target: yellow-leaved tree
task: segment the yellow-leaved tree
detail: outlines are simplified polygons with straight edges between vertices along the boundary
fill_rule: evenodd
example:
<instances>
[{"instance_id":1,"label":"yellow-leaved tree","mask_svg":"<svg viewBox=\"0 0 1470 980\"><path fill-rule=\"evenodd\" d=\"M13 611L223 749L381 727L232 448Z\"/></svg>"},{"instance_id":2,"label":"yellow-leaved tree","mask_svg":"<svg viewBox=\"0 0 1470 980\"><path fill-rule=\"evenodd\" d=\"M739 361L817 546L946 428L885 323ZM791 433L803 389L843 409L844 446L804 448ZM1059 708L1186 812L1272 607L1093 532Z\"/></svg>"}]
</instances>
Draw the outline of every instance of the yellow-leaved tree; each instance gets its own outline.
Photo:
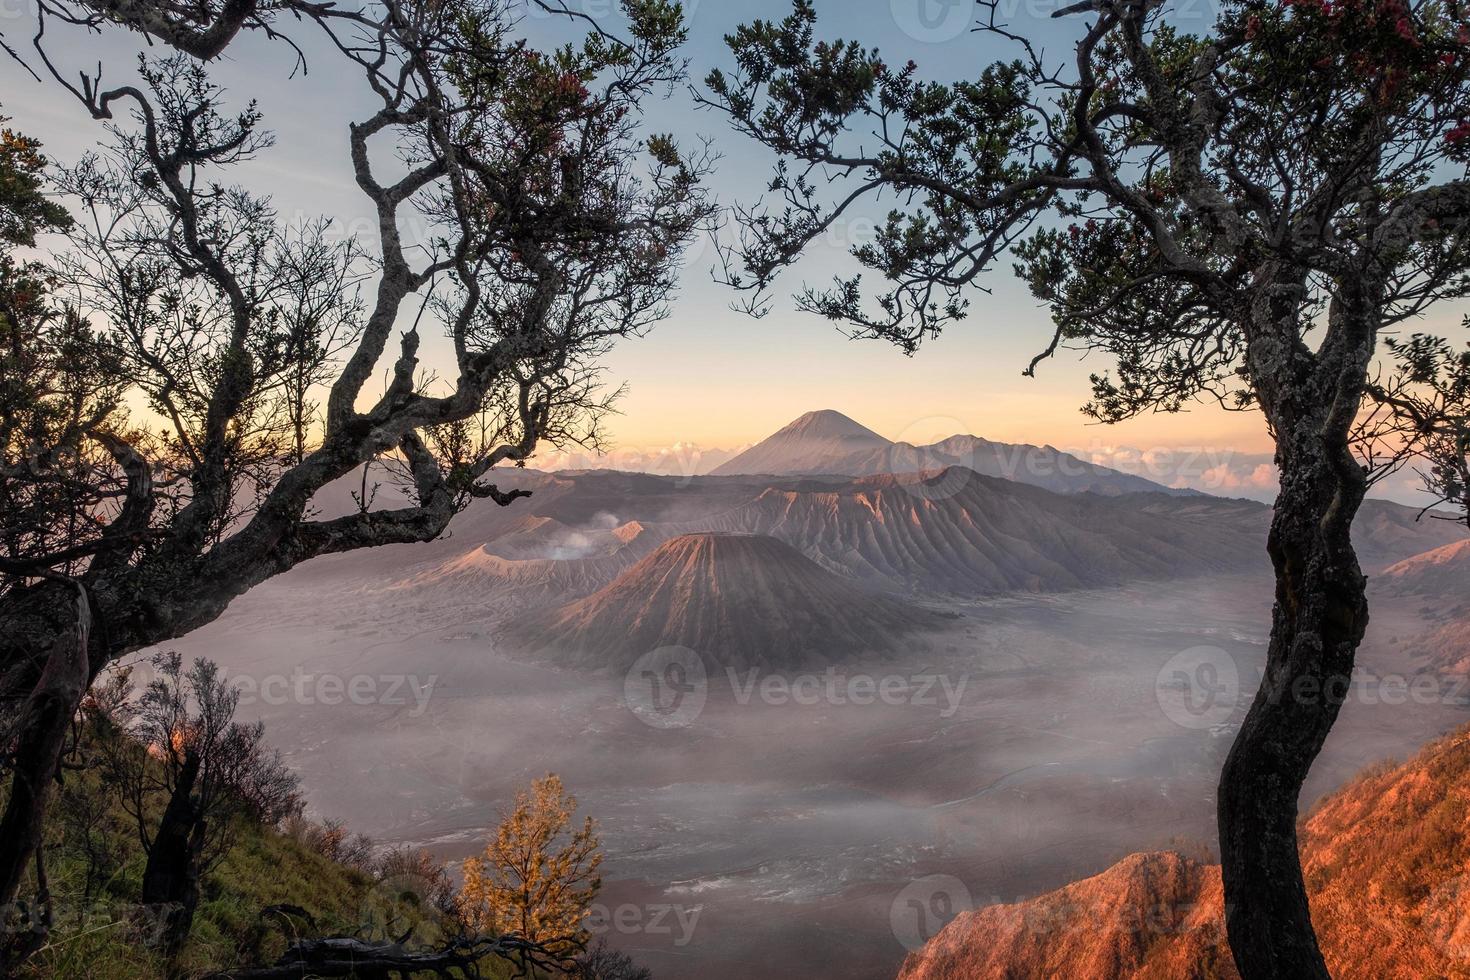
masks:
<instances>
[{"instance_id":1,"label":"yellow-leaved tree","mask_svg":"<svg viewBox=\"0 0 1470 980\"><path fill-rule=\"evenodd\" d=\"M587 816L578 829L571 824L578 801L565 793L561 779L553 773L532 782L530 792L518 791L513 809L503 816L495 835L481 856L465 860L463 867L464 882L459 898L461 913L468 924L477 931L497 935L516 935L539 944L552 956L571 957L584 948L587 935L583 922L602 882L597 872L603 858L594 820Z\"/></svg>"}]
</instances>

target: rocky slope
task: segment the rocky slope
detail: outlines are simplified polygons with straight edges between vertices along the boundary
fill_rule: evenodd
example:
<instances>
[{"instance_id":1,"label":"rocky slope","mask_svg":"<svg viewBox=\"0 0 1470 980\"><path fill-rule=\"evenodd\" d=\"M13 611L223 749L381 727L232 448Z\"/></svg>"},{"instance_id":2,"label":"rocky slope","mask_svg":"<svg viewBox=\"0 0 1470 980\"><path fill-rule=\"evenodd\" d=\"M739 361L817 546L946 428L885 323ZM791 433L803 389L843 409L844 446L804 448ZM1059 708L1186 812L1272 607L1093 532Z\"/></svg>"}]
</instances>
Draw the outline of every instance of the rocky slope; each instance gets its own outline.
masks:
<instances>
[{"instance_id":1,"label":"rocky slope","mask_svg":"<svg viewBox=\"0 0 1470 980\"><path fill-rule=\"evenodd\" d=\"M1406 764L1372 769L1323 801L1305 822L1302 838L1303 861L1316 926L1331 973L1340 980L1470 977L1470 742L1470 728L1431 744ZM1064 976L1078 980L1199 980L1237 977L1225 943L1219 869L1170 852L1132 855L1100 874L1018 905L986 907L961 914L902 966L900 980L1018 980Z\"/></svg>"},{"instance_id":2,"label":"rocky slope","mask_svg":"<svg viewBox=\"0 0 1470 980\"><path fill-rule=\"evenodd\" d=\"M509 648L538 659L550 659L592 668L625 668L644 654L664 646L684 646L699 652L711 666L784 668L853 661L867 651L888 651L911 634L943 625L945 618L907 602L873 594L822 568L780 540L760 535L694 534L672 538L598 592L563 606L520 617L503 629L499 640Z\"/></svg>"}]
</instances>

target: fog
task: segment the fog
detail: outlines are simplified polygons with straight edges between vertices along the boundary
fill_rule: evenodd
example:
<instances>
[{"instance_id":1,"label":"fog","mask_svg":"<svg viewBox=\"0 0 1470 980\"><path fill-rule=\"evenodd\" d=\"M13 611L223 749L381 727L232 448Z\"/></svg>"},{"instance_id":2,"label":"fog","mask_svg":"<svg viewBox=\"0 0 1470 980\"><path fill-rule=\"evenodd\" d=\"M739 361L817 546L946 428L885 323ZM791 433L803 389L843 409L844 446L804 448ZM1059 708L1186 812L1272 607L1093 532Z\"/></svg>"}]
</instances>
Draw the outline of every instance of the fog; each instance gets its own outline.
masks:
<instances>
[{"instance_id":1,"label":"fog","mask_svg":"<svg viewBox=\"0 0 1470 980\"><path fill-rule=\"evenodd\" d=\"M260 586L235 603L223 618L172 646L217 660L242 688L241 716L265 720L270 738L300 773L314 813L386 842L420 844L453 863L479 850L501 807L535 776L556 771L600 827L607 861L593 928L663 977L782 975L891 978L905 953L966 906L1018 900L1101 870L1128 852L1213 837L1213 782L1263 661L1271 584L1260 575L1217 577L1082 593L945 603L955 626L871 661L781 675L730 675L711 662L698 692L643 689L661 712L634 712L639 684L661 683L658 673L602 676L518 662L496 647L494 626L522 608L523 600L486 591L371 586L330 566L307 567ZM1403 755L1464 719L1461 692L1423 688L1399 695L1411 672L1398 642L1422 629L1414 600L1381 599L1360 660L1366 667L1307 789L1309 801L1379 758Z\"/></svg>"}]
</instances>

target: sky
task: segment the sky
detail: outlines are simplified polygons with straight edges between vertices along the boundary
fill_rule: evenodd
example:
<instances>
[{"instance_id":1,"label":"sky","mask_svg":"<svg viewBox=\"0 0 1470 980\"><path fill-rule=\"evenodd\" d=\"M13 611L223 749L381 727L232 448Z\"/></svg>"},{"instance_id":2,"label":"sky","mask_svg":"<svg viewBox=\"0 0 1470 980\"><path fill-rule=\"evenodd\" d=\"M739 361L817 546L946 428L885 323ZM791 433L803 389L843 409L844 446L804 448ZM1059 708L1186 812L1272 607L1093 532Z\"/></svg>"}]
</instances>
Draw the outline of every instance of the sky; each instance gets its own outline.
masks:
<instances>
[{"instance_id":1,"label":"sky","mask_svg":"<svg viewBox=\"0 0 1470 980\"><path fill-rule=\"evenodd\" d=\"M607 361L609 381L628 385L620 413L606 426L612 445L625 461L675 452L711 459L759 440L806 411L825 407L841 411L888 437L922 444L963 431L1002 441L1057 445L1105 462L1113 458L1227 460L1214 490L1261 496L1270 492L1269 440L1261 417L1202 405L1179 415L1154 415L1107 427L1091 423L1078 410L1089 394L1088 375L1108 367L1101 358L1067 351L1043 364L1033 379L1021 371L1050 338L1050 319L1002 261L972 296L970 316L909 358L883 342L850 340L827 321L795 312L789 296L805 282L819 283L853 268L845 250L872 232L871 214L860 214L836 230L778 282L772 313L759 321L731 309L733 294L711 278L712 249L703 242L690 253L670 317L647 337L626 341ZM345 125L368 109L358 78L303 24L290 30L307 55L308 71L301 75L287 46L248 36L236 42L211 71L234 100L257 99L277 144L250 164L241 182L271 195L283 216L332 215L349 234L372 228L365 200L349 178ZM994 39L971 32L976 7L967 0L818 0L819 32L880 47L890 64L914 59L921 75L945 81L973 75L994 58L1011 55ZM104 132L55 81L37 82L9 59L0 59L0 108L18 129L43 140L52 159L67 164L95 146ZM762 148L732 132L682 88L650 108L651 124L687 140L707 135L721 156L712 184L722 204L758 199L773 160ZM743 21L785 16L786 0L692 1L685 3L691 83L700 87L708 70L732 64L722 38ZM1001 0L1002 18L1058 61L1070 51L1081 20L1050 18L1058 0ZM54 50L65 72L104 63L110 84L131 76L138 46L134 37L114 31ZM32 0L0 0L0 28L10 43L29 43ZM533 39L566 39L567 25L527 7L520 27ZM615 0L569 0L571 7L616 29L624 22ZM1175 17L1185 26L1205 27L1214 16L1213 0L1179 0ZM1198 483L1210 467L1200 463L1178 482ZM1444 310L1435 321L1458 322L1459 311ZM448 352L426 346L429 363Z\"/></svg>"}]
</instances>

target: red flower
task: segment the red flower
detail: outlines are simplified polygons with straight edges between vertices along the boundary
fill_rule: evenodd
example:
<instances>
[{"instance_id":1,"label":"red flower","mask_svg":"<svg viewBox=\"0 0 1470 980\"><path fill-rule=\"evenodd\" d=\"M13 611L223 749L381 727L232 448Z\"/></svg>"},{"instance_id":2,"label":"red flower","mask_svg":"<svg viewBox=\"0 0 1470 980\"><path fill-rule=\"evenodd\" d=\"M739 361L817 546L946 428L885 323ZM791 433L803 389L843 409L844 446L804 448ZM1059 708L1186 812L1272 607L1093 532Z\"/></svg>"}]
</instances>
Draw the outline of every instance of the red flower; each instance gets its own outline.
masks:
<instances>
[{"instance_id":1,"label":"red flower","mask_svg":"<svg viewBox=\"0 0 1470 980\"><path fill-rule=\"evenodd\" d=\"M1460 121L1455 127L1448 131L1445 138L1448 143L1459 143L1464 141L1470 137L1470 121Z\"/></svg>"},{"instance_id":2,"label":"red flower","mask_svg":"<svg viewBox=\"0 0 1470 980\"><path fill-rule=\"evenodd\" d=\"M1245 32L1245 38L1248 40L1254 40L1260 31L1261 26L1261 22L1258 15L1252 14L1248 20Z\"/></svg>"}]
</instances>

